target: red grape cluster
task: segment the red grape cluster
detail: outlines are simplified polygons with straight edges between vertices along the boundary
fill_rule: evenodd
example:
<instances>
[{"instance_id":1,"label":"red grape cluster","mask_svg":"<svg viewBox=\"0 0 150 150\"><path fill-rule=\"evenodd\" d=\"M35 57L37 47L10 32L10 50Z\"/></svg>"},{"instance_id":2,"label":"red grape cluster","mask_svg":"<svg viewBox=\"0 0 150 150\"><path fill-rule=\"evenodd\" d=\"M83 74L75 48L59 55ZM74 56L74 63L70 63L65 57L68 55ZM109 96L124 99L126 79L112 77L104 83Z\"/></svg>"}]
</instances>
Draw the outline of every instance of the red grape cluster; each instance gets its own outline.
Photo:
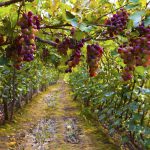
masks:
<instances>
[{"instance_id":1,"label":"red grape cluster","mask_svg":"<svg viewBox=\"0 0 150 150\"><path fill-rule=\"evenodd\" d=\"M15 47L16 53L14 58L15 64L13 65L17 68L15 69L20 69L21 67L21 63L22 61L26 61L28 62L33 60L34 58L34 56L33 55L36 49L35 40L35 35L40 27L40 23L39 18L37 15L33 15L33 14L30 10L28 13L24 13L18 23L18 24L21 28L21 34L16 38L14 44L15 42L16 47L16 49Z\"/></svg>"},{"instance_id":2,"label":"red grape cluster","mask_svg":"<svg viewBox=\"0 0 150 150\"><path fill-rule=\"evenodd\" d=\"M101 47L97 44L96 45L94 44L90 45L87 45L87 64L88 62L90 76L93 77L97 75L96 70L97 72L98 67L98 63L100 59L102 56L103 52L103 48Z\"/></svg>"},{"instance_id":3,"label":"red grape cluster","mask_svg":"<svg viewBox=\"0 0 150 150\"><path fill-rule=\"evenodd\" d=\"M115 35L116 35L122 32L126 27L128 19L129 14L127 12L124 8L122 8L115 13L117 14L115 14L110 18L106 20L105 24L107 27L107 33L109 33L109 36L112 37Z\"/></svg>"},{"instance_id":4,"label":"red grape cluster","mask_svg":"<svg viewBox=\"0 0 150 150\"><path fill-rule=\"evenodd\" d=\"M77 39L66 37L61 43L58 38L57 40L56 38L55 42L58 43L57 48L59 53L63 55L67 55L68 48L69 49L73 50L72 51L72 54L69 60L66 61L65 64L68 65L68 69L65 70L66 73L72 72L72 68L79 64L81 55L81 49L83 46L85 42L85 39L83 39L79 41L75 40ZM76 31L77 30L73 27L72 29L71 27L70 34L72 36L74 36Z\"/></svg>"},{"instance_id":5,"label":"red grape cluster","mask_svg":"<svg viewBox=\"0 0 150 150\"><path fill-rule=\"evenodd\" d=\"M68 69L65 70L66 73L72 72L72 68L79 64L81 55L81 48L83 47L85 40L86 39L83 39L79 41L78 41L75 39L67 37L68 38L65 38L61 43L58 38L57 40L56 38L55 42L58 43L57 48L59 53L63 55L67 55L68 48L69 49L73 50L72 51L72 54L69 60L67 60L65 64L68 65ZM76 31L77 30L73 27L70 31L70 35L73 36L74 36L74 35Z\"/></svg>"},{"instance_id":6,"label":"red grape cluster","mask_svg":"<svg viewBox=\"0 0 150 150\"><path fill-rule=\"evenodd\" d=\"M126 44L122 46L118 49L119 54L120 54L122 59L123 59L126 66L123 71L122 77L124 81L126 81L132 79L133 73L134 70L136 66L141 66L146 67L150 65L150 28L148 27L144 27L144 25L140 25L138 29L140 29L139 32L140 32L140 36L136 38L132 39L130 39L129 45L126 45Z\"/></svg>"},{"instance_id":7,"label":"red grape cluster","mask_svg":"<svg viewBox=\"0 0 150 150\"><path fill-rule=\"evenodd\" d=\"M72 55L71 55L70 59L66 61L66 66L67 64L69 68L65 70L66 73L71 72L72 72L72 68L79 64L81 55L81 49L83 46L85 41L83 40L85 39L83 39L79 41L75 41L77 40L70 39L70 41L69 48L72 49L73 49Z\"/></svg>"},{"instance_id":8,"label":"red grape cluster","mask_svg":"<svg viewBox=\"0 0 150 150\"><path fill-rule=\"evenodd\" d=\"M82 40L78 42L78 41L72 38L66 37L61 43L58 38L54 41L59 44L57 46L58 52L62 55L67 55L67 50L70 49L74 49L72 50L79 49L82 47L83 47L85 41L83 38ZM75 35L76 29L77 28L72 27L70 31L70 35L73 37ZM74 55L73 53L72 57Z\"/></svg>"},{"instance_id":9,"label":"red grape cluster","mask_svg":"<svg viewBox=\"0 0 150 150\"><path fill-rule=\"evenodd\" d=\"M58 38L57 40L56 38L55 42L59 44L57 46L58 52L62 55L67 55L67 51L69 47L70 41L70 39L69 38L65 38L61 43Z\"/></svg>"},{"instance_id":10,"label":"red grape cluster","mask_svg":"<svg viewBox=\"0 0 150 150\"><path fill-rule=\"evenodd\" d=\"M67 60L66 65L70 66L69 67L69 68L65 70L66 73L71 72L72 72L72 68L79 64L81 55L81 50L80 49L76 49L76 51L75 49L69 60Z\"/></svg>"}]
</instances>

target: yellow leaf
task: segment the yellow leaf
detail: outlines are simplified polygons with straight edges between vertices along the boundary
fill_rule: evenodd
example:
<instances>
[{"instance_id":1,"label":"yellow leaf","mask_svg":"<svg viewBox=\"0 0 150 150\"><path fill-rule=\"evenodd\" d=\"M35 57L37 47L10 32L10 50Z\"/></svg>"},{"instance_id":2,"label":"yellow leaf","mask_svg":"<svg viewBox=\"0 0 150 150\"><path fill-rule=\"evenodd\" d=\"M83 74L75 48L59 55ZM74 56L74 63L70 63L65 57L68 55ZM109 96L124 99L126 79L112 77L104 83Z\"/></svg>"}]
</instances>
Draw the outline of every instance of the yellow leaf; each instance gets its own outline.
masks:
<instances>
[{"instance_id":1,"label":"yellow leaf","mask_svg":"<svg viewBox=\"0 0 150 150\"><path fill-rule=\"evenodd\" d=\"M140 0L140 1L142 5L142 7L145 7L147 2L146 0Z\"/></svg>"}]
</instances>

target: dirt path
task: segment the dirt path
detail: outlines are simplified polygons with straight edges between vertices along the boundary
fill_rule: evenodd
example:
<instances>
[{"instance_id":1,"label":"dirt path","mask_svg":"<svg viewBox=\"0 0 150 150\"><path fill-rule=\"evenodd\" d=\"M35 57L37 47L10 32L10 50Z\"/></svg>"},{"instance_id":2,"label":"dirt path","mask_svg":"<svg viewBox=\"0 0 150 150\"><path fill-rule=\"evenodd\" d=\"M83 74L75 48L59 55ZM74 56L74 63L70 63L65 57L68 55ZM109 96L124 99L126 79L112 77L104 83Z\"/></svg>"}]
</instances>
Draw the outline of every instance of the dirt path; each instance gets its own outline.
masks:
<instances>
[{"instance_id":1,"label":"dirt path","mask_svg":"<svg viewBox=\"0 0 150 150\"><path fill-rule=\"evenodd\" d=\"M57 85L52 86L45 92L34 98L32 102L22 110L22 114L17 114L16 116L15 123L6 125L0 128L0 150L9 150L7 149L14 150L119 150L119 148L112 143L109 138L102 131L85 120L80 116L80 110L77 103L73 101L71 97L70 90L66 84L62 81L59 81Z\"/></svg>"}]
</instances>

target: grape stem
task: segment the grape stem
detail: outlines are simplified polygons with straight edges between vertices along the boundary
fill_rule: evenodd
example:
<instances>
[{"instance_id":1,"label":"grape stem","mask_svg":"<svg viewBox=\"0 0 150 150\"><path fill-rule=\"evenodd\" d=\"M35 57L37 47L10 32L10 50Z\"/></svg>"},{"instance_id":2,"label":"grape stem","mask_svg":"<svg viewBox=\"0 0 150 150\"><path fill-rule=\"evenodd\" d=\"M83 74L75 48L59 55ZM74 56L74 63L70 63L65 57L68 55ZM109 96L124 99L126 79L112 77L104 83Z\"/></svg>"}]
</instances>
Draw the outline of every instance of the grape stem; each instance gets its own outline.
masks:
<instances>
[{"instance_id":1,"label":"grape stem","mask_svg":"<svg viewBox=\"0 0 150 150\"><path fill-rule=\"evenodd\" d=\"M97 41L104 41L108 40L117 39L114 37L109 37L105 38L100 38L94 39Z\"/></svg>"},{"instance_id":2,"label":"grape stem","mask_svg":"<svg viewBox=\"0 0 150 150\"><path fill-rule=\"evenodd\" d=\"M52 35L54 33L50 32L47 32L43 30L42 29L43 32L42 33L46 35ZM59 32L54 34L57 36L63 36L65 34L63 34ZM65 36L66 36L67 35L65 35Z\"/></svg>"},{"instance_id":3,"label":"grape stem","mask_svg":"<svg viewBox=\"0 0 150 150\"><path fill-rule=\"evenodd\" d=\"M7 6L18 2L22 2L24 0L11 0L4 2L0 2L0 7ZM35 0L26 0L24 1L28 1L31 2Z\"/></svg>"},{"instance_id":4,"label":"grape stem","mask_svg":"<svg viewBox=\"0 0 150 150\"><path fill-rule=\"evenodd\" d=\"M58 25L51 25L53 26L49 25L42 25L41 24L40 29L44 29L48 28L53 29L62 29L69 30L71 29L64 28L62 27L71 26L73 25L67 23L66 24Z\"/></svg>"},{"instance_id":5,"label":"grape stem","mask_svg":"<svg viewBox=\"0 0 150 150\"><path fill-rule=\"evenodd\" d=\"M46 43L54 47L58 46L57 45L57 43L49 40L44 40L38 37L36 37L36 40L43 43Z\"/></svg>"}]
</instances>

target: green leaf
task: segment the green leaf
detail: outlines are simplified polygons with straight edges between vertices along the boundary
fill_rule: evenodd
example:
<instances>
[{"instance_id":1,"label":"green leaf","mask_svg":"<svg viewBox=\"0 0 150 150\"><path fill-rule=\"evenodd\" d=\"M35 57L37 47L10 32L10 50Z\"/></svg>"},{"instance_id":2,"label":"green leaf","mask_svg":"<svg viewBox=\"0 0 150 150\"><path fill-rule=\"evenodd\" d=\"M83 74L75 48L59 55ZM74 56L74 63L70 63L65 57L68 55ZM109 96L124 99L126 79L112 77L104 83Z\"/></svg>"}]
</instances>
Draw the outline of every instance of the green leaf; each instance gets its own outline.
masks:
<instances>
[{"instance_id":1,"label":"green leaf","mask_svg":"<svg viewBox=\"0 0 150 150\"><path fill-rule=\"evenodd\" d=\"M133 20L129 20L127 24L127 29L131 31L133 26Z\"/></svg>"},{"instance_id":2,"label":"green leaf","mask_svg":"<svg viewBox=\"0 0 150 150\"><path fill-rule=\"evenodd\" d=\"M7 58L2 56L1 58L0 56L0 66L2 66L8 64L8 59Z\"/></svg>"},{"instance_id":3,"label":"green leaf","mask_svg":"<svg viewBox=\"0 0 150 150\"><path fill-rule=\"evenodd\" d=\"M146 5L148 1L146 0L140 0L140 2L142 5L142 7L146 7Z\"/></svg>"},{"instance_id":4,"label":"green leaf","mask_svg":"<svg viewBox=\"0 0 150 150\"><path fill-rule=\"evenodd\" d=\"M81 25L80 23L79 29L82 31L86 32L90 32L93 28L93 26L87 26L87 24L83 23Z\"/></svg>"},{"instance_id":5,"label":"green leaf","mask_svg":"<svg viewBox=\"0 0 150 150\"><path fill-rule=\"evenodd\" d=\"M127 143L129 140L130 139L126 136L122 136L122 139L121 139L123 143Z\"/></svg>"},{"instance_id":6,"label":"green leaf","mask_svg":"<svg viewBox=\"0 0 150 150\"><path fill-rule=\"evenodd\" d=\"M107 117L105 116L107 115L103 114L99 116L99 120L101 121L105 119Z\"/></svg>"},{"instance_id":7,"label":"green leaf","mask_svg":"<svg viewBox=\"0 0 150 150\"><path fill-rule=\"evenodd\" d=\"M130 0L130 2L134 3L138 3L140 1L138 0Z\"/></svg>"},{"instance_id":8,"label":"green leaf","mask_svg":"<svg viewBox=\"0 0 150 150\"><path fill-rule=\"evenodd\" d=\"M125 67L125 65L120 57L117 57L116 60L117 64L123 67Z\"/></svg>"},{"instance_id":9,"label":"green leaf","mask_svg":"<svg viewBox=\"0 0 150 150\"><path fill-rule=\"evenodd\" d=\"M66 11L66 19L72 26L77 27L78 26L78 22L77 18L74 17L76 16L71 13L72 12Z\"/></svg>"},{"instance_id":10,"label":"green leaf","mask_svg":"<svg viewBox=\"0 0 150 150\"><path fill-rule=\"evenodd\" d=\"M126 9L134 9L140 6L139 5L138 3L133 4L135 3L133 3L128 5L127 4Z\"/></svg>"},{"instance_id":11,"label":"green leaf","mask_svg":"<svg viewBox=\"0 0 150 150\"><path fill-rule=\"evenodd\" d=\"M132 102L130 105L131 110L136 111L138 108L138 106L136 102Z\"/></svg>"},{"instance_id":12,"label":"green leaf","mask_svg":"<svg viewBox=\"0 0 150 150\"><path fill-rule=\"evenodd\" d=\"M146 139L145 141L145 145L147 149L150 149L150 139Z\"/></svg>"},{"instance_id":13,"label":"green leaf","mask_svg":"<svg viewBox=\"0 0 150 150\"><path fill-rule=\"evenodd\" d=\"M142 88L141 91L143 94L150 94L150 89L146 88Z\"/></svg>"},{"instance_id":14,"label":"green leaf","mask_svg":"<svg viewBox=\"0 0 150 150\"><path fill-rule=\"evenodd\" d=\"M129 126L129 131L135 131L136 128L134 124L130 123Z\"/></svg>"},{"instance_id":15,"label":"green leaf","mask_svg":"<svg viewBox=\"0 0 150 150\"><path fill-rule=\"evenodd\" d=\"M145 69L144 68L143 66L138 66L138 68L137 66L135 70L139 75L143 76L144 74Z\"/></svg>"},{"instance_id":16,"label":"green leaf","mask_svg":"<svg viewBox=\"0 0 150 150\"><path fill-rule=\"evenodd\" d=\"M71 13L72 12L66 11L66 12L66 18L68 19L72 19L76 17Z\"/></svg>"},{"instance_id":17,"label":"green leaf","mask_svg":"<svg viewBox=\"0 0 150 150\"><path fill-rule=\"evenodd\" d=\"M78 25L77 19L75 18L71 19L70 18L70 22L72 26L77 27Z\"/></svg>"},{"instance_id":18,"label":"green leaf","mask_svg":"<svg viewBox=\"0 0 150 150\"><path fill-rule=\"evenodd\" d=\"M115 129L113 128L112 127L109 131L109 134L114 134L115 133Z\"/></svg>"},{"instance_id":19,"label":"green leaf","mask_svg":"<svg viewBox=\"0 0 150 150\"><path fill-rule=\"evenodd\" d=\"M133 23L134 27L137 27L139 24L142 18L142 17L145 13L145 11L138 11L134 13L129 17L132 21L133 19Z\"/></svg>"},{"instance_id":20,"label":"green leaf","mask_svg":"<svg viewBox=\"0 0 150 150\"><path fill-rule=\"evenodd\" d=\"M123 5L125 1L123 0L118 0L119 7L120 6L122 6Z\"/></svg>"},{"instance_id":21,"label":"green leaf","mask_svg":"<svg viewBox=\"0 0 150 150\"><path fill-rule=\"evenodd\" d=\"M74 36L76 40L80 40L84 38L85 36L84 32L80 31L76 31Z\"/></svg>"},{"instance_id":22,"label":"green leaf","mask_svg":"<svg viewBox=\"0 0 150 150\"><path fill-rule=\"evenodd\" d=\"M105 93L106 98L107 97L111 97L110 96L114 95L115 92L107 92L109 93Z\"/></svg>"},{"instance_id":23,"label":"green leaf","mask_svg":"<svg viewBox=\"0 0 150 150\"><path fill-rule=\"evenodd\" d=\"M148 16L144 21L144 25L147 26L149 26L150 24L150 16Z\"/></svg>"}]
</instances>

